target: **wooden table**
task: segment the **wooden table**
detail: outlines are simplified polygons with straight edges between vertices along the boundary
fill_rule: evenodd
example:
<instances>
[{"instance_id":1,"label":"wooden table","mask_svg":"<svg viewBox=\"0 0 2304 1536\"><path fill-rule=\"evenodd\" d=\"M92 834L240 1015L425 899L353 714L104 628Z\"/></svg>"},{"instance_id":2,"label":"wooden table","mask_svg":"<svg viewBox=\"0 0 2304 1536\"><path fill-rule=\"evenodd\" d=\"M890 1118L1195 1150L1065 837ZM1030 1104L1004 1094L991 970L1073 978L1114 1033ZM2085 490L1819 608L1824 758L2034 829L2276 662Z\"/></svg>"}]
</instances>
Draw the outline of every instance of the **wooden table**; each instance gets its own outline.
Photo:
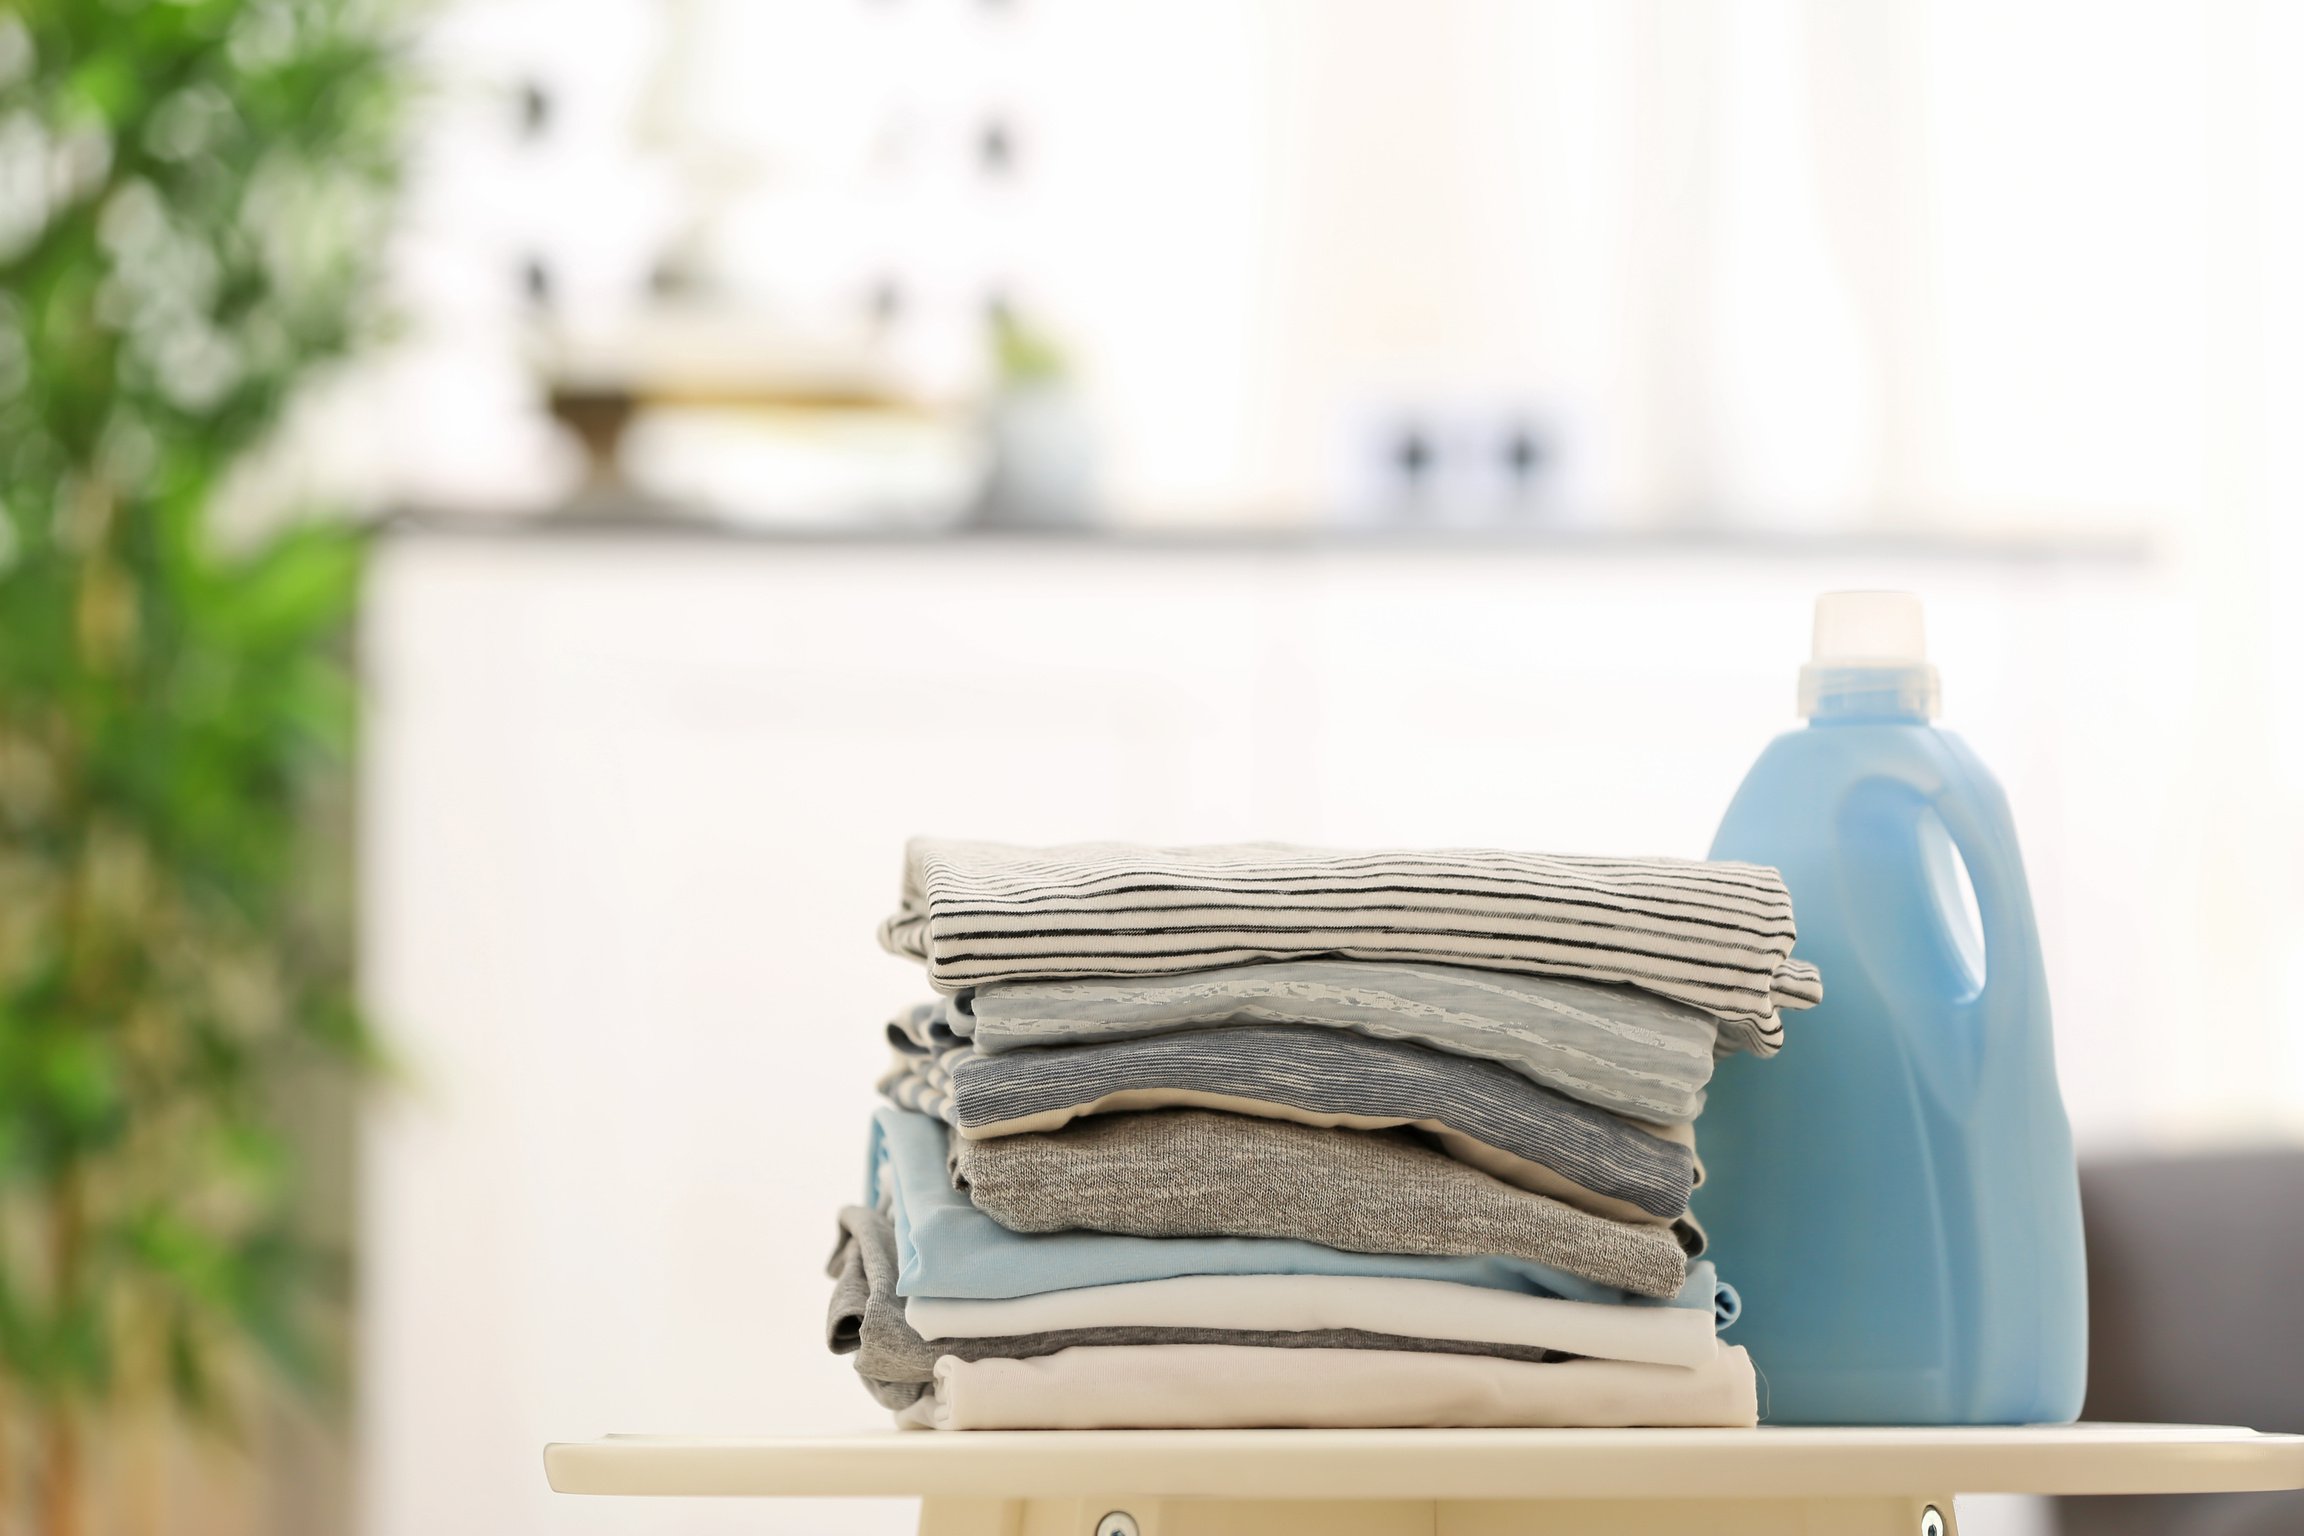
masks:
<instances>
[{"instance_id":1,"label":"wooden table","mask_svg":"<svg viewBox=\"0 0 2304 1536\"><path fill-rule=\"evenodd\" d=\"M556 1491L592 1495L921 1498L923 1536L1614 1536L1953 1536L1955 1494L2160 1494L2304 1488L2304 1437L2207 1426L2086 1424L2060 1427L1962 1429L1025 1431L728 1439L622 1436L546 1447L546 1475Z\"/></svg>"}]
</instances>

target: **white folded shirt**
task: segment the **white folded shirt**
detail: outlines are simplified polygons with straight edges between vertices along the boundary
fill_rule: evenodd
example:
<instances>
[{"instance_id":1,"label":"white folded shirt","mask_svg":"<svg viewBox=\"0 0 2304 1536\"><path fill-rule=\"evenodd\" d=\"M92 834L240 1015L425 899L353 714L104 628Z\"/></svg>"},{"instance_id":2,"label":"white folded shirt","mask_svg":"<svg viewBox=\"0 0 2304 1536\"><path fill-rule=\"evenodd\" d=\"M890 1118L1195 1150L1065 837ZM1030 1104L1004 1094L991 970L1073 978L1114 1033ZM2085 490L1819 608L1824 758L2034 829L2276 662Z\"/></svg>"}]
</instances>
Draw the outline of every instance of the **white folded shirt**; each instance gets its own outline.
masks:
<instances>
[{"instance_id":1,"label":"white folded shirt","mask_svg":"<svg viewBox=\"0 0 2304 1536\"><path fill-rule=\"evenodd\" d=\"M1199 1345L1079 1346L1036 1359L937 1360L932 1391L896 1416L904 1427L955 1429L1494 1427L1751 1427L1757 1420L1755 1375L1744 1349L1719 1345L1710 1361L1692 1368L1588 1359L1539 1364L1482 1357L1411 1352Z\"/></svg>"},{"instance_id":2,"label":"white folded shirt","mask_svg":"<svg viewBox=\"0 0 2304 1536\"><path fill-rule=\"evenodd\" d=\"M1434 1280L1360 1276L1255 1274L1190 1276L1066 1289L998 1300L911 1297L905 1301L905 1318L924 1339L1017 1335L1085 1328L1128 1326L1261 1330L1356 1329L1402 1336L1526 1345L1609 1361L1692 1367L1711 1363L1719 1352L1711 1306L1611 1305L1563 1300Z\"/></svg>"}]
</instances>

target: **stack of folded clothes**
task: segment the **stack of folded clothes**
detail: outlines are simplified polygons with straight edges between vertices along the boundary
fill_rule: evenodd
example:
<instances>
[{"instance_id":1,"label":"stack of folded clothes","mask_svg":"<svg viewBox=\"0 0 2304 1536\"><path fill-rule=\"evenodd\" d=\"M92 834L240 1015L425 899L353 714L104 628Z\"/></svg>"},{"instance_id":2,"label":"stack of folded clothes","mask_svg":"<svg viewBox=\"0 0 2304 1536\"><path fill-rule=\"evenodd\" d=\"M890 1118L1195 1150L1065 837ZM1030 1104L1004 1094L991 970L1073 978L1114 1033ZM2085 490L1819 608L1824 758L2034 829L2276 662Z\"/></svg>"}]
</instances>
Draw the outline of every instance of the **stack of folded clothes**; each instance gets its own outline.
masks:
<instances>
[{"instance_id":1,"label":"stack of folded clothes","mask_svg":"<svg viewBox=\"0 0 2304 1536\"><path fill-rule=\"evenodd\" d=\"M904 1425L949 1428L1751 1425L1756 1419L1755 1375L1745 1353L1715 1338L1737 1303L1706 1262L1687 1200L1700 1175L1692 1129L1716 1055L1781 1047L1780 1013L1820 999L1817 972L1793 958L1792 904L1775 871L1743 864L1536 855L1486 850L1344 852L1269 845L1162 848L1101 844L1042 849L920 839L909 845L903 903L880 934L887 949L922 962L939 997L895 1020L863 1204L841 1212L829 1339Z\"/></svg>"}]
</instances>

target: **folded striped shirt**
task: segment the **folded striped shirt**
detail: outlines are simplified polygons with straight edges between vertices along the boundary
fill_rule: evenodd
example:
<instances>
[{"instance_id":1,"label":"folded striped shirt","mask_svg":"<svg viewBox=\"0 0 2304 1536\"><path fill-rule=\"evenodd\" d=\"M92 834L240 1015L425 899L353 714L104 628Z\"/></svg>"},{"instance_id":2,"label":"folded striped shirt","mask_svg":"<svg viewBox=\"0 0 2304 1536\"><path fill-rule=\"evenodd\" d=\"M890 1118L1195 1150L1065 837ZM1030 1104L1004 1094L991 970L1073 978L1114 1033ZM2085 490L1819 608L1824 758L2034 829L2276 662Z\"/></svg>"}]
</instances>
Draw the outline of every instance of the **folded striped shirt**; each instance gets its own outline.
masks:
<instances>
[{"instance_id":1,"label":"folded striped shirt","mask_svg":"<svg viewBox=\"0 0 2304 1536\"><path fill-rule=\"evenodd\" d=\"M1134 1036L1211 1025L1278 1023L1322 1025L1495 1061L1574 1098L1638 1119L1672 1123L1696 1117L1717 1055L1742 1046L1770 1055L1782 1037L1779 1024L1741 1026L1636 988L1432 964L1317 959L1263 962L1157 977L1028 981L994 984L942 1001L948 1026L986 1052Z\"/></svg>"},{"instance_id":2,"label":"folded striped shirt","mask_svg":"<svg viewBox=\"0 0 2304 1536\"><path fill-rule=\"evenodd\" d=\"M1297 1025L1250 1025L984 1055L936 1024L932 1006L902 1014L888 1030L896 1062L880 1086L892 1101L942 1117L973 1138L1054 1130L1083 1115L1178 1106L1208 1107L1314 1125L1374 1129L1409 1127L1431 1136L1450 1155L1508 1182L1621 1221L1671 1222L1685 1216L1695 1168L1692 1149L1561 1095L1499 1065L1404 1043Z\"/></svg>"},{"instance_id":3,"label":"folded striped shirt","mask_svg":"<svg viewBox=\"0 0 2304 1536\"><path fill-rule=\"evenodd\" d=\"M1652 1119L1693 1118L1714 1059L1741 1053L1770 1057L1783 1047L1782 1017L1730 1021L1629 985L1433 964L1315 959L1259 962L1160 976L1017 981L970 988L946 999L951 1027L988 1050L1053 1043L1081 1034L1143 1033L1198 1024L1259 1021L1332 1024L1504 1061L1579 1098ZM1680 1096L1681 1109L1664 1107L1670 1096Z\"/></svg>"},{"instance_id":4,"label":"folded striped shirt","mask_svg":"<svg viewBox=\"0 0 2304 1536\"><path fill-rule=\"evenodd\" d=\"M1795 934L1790 898L1776 870L1748 864L1530 854L1491 850L1347 852L1265 844L1164 848L1105 843L1046 848L915 838L908 845L901 907L880 929L884 947L925 963L931 983L941 992L1033 978L1162 975L1261 960L1312 957L1435 962L1634 985L1726 1019L1757 1023L1784 1007L1809 1007L1822 996L1814 967L1790 958Z\"/></svg>"}]
</instances>

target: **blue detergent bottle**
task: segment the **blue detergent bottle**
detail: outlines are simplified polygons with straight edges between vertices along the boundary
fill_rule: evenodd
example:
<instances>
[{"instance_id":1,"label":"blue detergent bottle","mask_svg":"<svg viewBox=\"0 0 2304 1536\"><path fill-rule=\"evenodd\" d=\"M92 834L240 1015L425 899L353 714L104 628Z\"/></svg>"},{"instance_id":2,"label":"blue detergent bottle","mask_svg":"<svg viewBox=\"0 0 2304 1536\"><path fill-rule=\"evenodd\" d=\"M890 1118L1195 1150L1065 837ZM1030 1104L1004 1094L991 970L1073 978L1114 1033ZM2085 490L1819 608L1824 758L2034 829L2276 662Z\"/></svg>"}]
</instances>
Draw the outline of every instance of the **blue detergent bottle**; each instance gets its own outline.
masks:
<instances>
[{"instance_id":1,"label":"blue detergent bottle","mask_svg":"<svg viewBox=\"0 0 2304 1536\"><path fill-rule=\"evenodd\" d=\"M1919 600L1910 593L1846 592L1818 599L1813 658L1799 678L1804 727L1779 736L1756 761L1727 811L1710 856L1776 866L1794 897L1799 955L1820 966L1825 998L1813 1011L1786 1015L1787 1043L1776 1058L1723 1061L1698 1127L1708 1175L1695 1200L1721 1274L1739 1286L1745 1307L1727 1339L1747 1347L1763 1379L1763 1415L1796 1424L1998 1424L2071 1422L2085 1385L2086 1303L2083 1248L2072 1141L2057 1085L2039 941L2015 831L2001 786L1959 736L1936 728L1938 677L1926 660Z\"/></svg>"}]
</instances>

